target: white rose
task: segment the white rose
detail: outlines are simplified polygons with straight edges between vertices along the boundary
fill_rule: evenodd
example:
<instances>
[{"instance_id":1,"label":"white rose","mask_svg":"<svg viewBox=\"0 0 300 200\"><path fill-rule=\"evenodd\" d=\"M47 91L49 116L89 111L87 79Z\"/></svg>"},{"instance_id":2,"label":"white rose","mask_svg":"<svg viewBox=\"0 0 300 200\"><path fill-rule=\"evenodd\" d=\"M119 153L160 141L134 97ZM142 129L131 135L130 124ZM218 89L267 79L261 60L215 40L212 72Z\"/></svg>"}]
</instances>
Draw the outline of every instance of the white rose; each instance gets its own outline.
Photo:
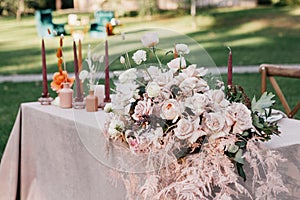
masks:
<instances>
[{"instance_id":1,"label":"white rose","mask_svg":"<svg viewBox=\"0 0 300 200\"><path fill-rule=\"evenodd\" d=\"M226 111L225 112L226 117L226 121L229 126L233 126L233 133L237 134L238 133L242 133L246 130L252 128L252 121L251 112L244 104L240 103L233 103L231 106L227 107Z\"/></svg>"},{"instance_id":2,"label":"white rose","mask_svg":"<svg viewBox=\"0 0 300 200\"><path fill-rule=\"evenodd\" d=\"M230 105L230 103L229 101L225 99L225 93L221 90L211 90L207 92L207 93L211 100L212 104L212 108L214 111L223 110Z\"/></svg>"},{"instance_id":3,"label":"white rose","mask_svg":"<svg viewBox=\"0 0 300 200\"><path fill-rule=\"evenodd\" d=\"M120 62L121 64L125 64L125 59L122 55L120 58Z\"/></svg>"},{"instance_id":4,"label":"white rose","mask_svg":"<svg viewBox=\"0 0 300 200\"><path fill-rule=\"evenodd\" d=\"M199 68L198 69L196 64L191 64L193 65L190 65L185 69L182 70L182 73L189 77L201 77L205 76L208 70L209 69L204 69L203 67Z\"/></svg>"},{"instance_id":5,"label":"white rose","mask_svg":"<svg viewBox=\"0 0 300 200\"><path fill-rule=\"evenodd\" d=\"M79 79L82 80L84 80L88 77L89 73L87 70L82 70L79 75Z\"/></svg>"},{"instance_id":6,"label":"white rose","mask_svg":"<svg viewBox=\"0 0 300 200\"><path fill-rule=\"evenodd\" d=\"M185 44L177 44L176 43L175 48L178 54L188 54L189 52L188 46Z\"/></svg>"},{"instance_id":7,"label":"white rose","mask_svg":"<svg viewBox=\"0 0 300 200\"><path fill-rule=\"evenodd\" d=\"M174 99L170 99L166 101L165 101L162 106L161 111L162 111L161 116L163 119L172 120L175 122L181 114L181 110L182 110L180 106L179 102L178 102Z\"/></svg>"},{"instance_id":8,"label":"white rose","mask_svg":"<svg viewBox=\"0 0 300 200\"><path fill-rule=\"evenodd\" d=\"M161 89L159 85L155 82L149 82L146 88L146 93L147 93L149 97L157 97L159 94Z\"/></svg>"},{"instance_id":9,"label":"white rose","mask_svg":"<svg viewBox=\"0 0 300 200\"><path fill-rule=\"evenodd\" d=\"M189 138L193 133L193 125L191 121L184 118L182 118L177 122L177 126L174 130L174 133L176 137L182 140L185 139Z\"/></svg>"},{"instance_id":10,"label":"white rose","mask_svg":"<svg viewBox=\"0 0 300 200\"><path fill-rule=\"evenodd\" d=\"M138 121L144 118L145 115L148 116L152 114L153 106L152 108L152 103L150 99L145 99L147 100L139 101L138 102L136 106L135 105L134 114L132 116L133 119Z\"/></svg>"},{"instance_id":11,"label":"white rose","mask_svg":"<svg viewBox=\"0 0 300 200\"><path fill-rule=\"evenodd\" d=\"M196 115L200 115L204 113L209 104L209 100L207 96L204 94L195 93L192 97L188 97L185 102L185 106L191 109L192 112Z\"/></svg>"},{"instance_id":12,"label":"white rose","mask_svg":"<svg viewBox=\"0 0 300 200\"><path fill-rule=\"evenodd\" d=\"M208 133L210 134L210 138L211 140L214 139L221 137L223 137L229 134L229 130L227 126L226 127L225 119L223 115L219 113L206 113L204 117L204 130Z\"/></svg>"},{"instance_id":13,"label":"white rose","mask_svg":"<svg viewBox=\"0 0 300 200\"><path fill-rule=\"evenodd\" d=\"M146 51L142 50L138 50L133 54L132 58L137 65L139 65L143 62L141 61L146 61Z\"/></svg>"},{"instance_id":14,"label":"white rose","mask_svg":"<svg viewBox=\"0 0 300 200\"><path fill-rule=\"evenodd\" d=\"M129 69L120 74L119 79L120 82L123 83L132 82L130 81L136 80L137 76L136 74L137 70L134 68L130 68L132 69Z\"/></svg>"},{"instance_id":15,"label":"white rose","mask_svg":"<svg viewBox=\"0 0 300 200\"><path fill-rule=\"evenodd\" d=\"M179 85L179 87L182 91L184 95L187 95L192 93L193 92L205 92L208 88L207 82L202 79L199 79L195 77L189 77L182 81Z\"/></svg>"},{"instance_id":16,"label":"white rose","mask_svg":"<svg viewBox=\"0 0 300 200\"><path fill-rule=\"evenodd\" d=\"M181 56L181 60L180 58L176 58L172 60L168 63L167 64L168 67L174 72L175 72L181 68L185 68L186 66L186 62L183 56L182 58Z\"/></svg>"},{"instance_id":17,"label":"white rose","mask_svg":"<svg viewBox=\"0 0 300 200\"><path fill-rule=\"evenodd\" d=\"M143 45L143 46L148 47L152 47L156 46L159 42L159 38L157 33L155 32L151 33L148 33L142 36L141 41Z\"/></svg>"}]
</instances>

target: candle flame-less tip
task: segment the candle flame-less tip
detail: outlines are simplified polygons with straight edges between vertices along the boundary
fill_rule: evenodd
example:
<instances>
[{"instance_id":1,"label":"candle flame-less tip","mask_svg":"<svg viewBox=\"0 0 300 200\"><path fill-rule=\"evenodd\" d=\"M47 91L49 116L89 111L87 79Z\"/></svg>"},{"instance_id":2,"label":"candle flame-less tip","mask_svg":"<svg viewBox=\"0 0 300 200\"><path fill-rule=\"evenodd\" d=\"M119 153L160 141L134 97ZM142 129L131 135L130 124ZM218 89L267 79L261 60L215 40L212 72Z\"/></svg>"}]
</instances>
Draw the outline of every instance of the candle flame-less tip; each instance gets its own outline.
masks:
<instances>
[{"instance_id":1,"label":"candle flame-less tip","mask_svg":"<svg viewBox=\"0 0 300 200\"><path fill-rule=\"evenodd\" d=\"M231 49L230 46L227 46L227 47L231 53Z\"/></svg>"}]
</instances>

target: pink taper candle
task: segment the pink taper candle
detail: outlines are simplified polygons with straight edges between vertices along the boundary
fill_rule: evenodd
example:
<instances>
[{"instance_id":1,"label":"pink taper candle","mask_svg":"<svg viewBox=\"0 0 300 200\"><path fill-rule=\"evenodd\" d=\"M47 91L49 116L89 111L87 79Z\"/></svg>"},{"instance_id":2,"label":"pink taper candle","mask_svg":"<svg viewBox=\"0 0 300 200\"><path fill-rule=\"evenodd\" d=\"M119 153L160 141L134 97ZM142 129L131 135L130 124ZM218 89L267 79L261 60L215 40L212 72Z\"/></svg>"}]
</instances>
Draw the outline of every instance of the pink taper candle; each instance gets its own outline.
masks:
<instances>
[{"instance_id":1,"label":"pink taper candle","mask_svg":"<svg viewBox=\"0 0 300 200\"><path fill-rule=\"evenodd\" d=\"M47 78L46 63L46 59L45 48L44 39L42 39L42 45L41 49L42 57L42 70L43 86L43 90L42 97L49 97L48 91Z\"/></svg>"},{"instance_id":2,"label":"pink taper candle","mask_svg":"<svg viewBox=\"0 0 300 200\"><path fill-rule=\"evenodd\" d=\"M110 86L109 69L109 64L108 47L108 42L106 39L105 44L105 97L104 102L111 102L110 95Z\"/></svg>"},{"instance_id":3,"label":"pink taper candle","mask_svg":"<svg viewBox=\"0 0 300 200\"><path fill-rule=\"evenodd\" d=\"M80 83L79 74L78 60L77 56L76 43L77 42L73 41L73 45L74 57L74 71L75 75L76 91L76 99L80 101L83 98L82 95Z\"/></svg>"},{"instance_id":4,"label":"pink taper candle","mask_svg":"<svg viewBox=\"0 0 300 200\"><path fill-rule=\"evenodd\" d=\"M78 62L79 72L81 72L82 68L82 46L81 39L79 39L78 44Z\"/></svg>"},{"instance_id":5,"label":"pink taper candle","mask_svg":"<svg viewBox=\"0 0 300 200\"><path fill-rule=\"evenodd\" d=\"M230 47L228 47L229 51L228 62L228 75L227 84L228 86L232 86L232 53Z\"/></svg>"}]
</instances>

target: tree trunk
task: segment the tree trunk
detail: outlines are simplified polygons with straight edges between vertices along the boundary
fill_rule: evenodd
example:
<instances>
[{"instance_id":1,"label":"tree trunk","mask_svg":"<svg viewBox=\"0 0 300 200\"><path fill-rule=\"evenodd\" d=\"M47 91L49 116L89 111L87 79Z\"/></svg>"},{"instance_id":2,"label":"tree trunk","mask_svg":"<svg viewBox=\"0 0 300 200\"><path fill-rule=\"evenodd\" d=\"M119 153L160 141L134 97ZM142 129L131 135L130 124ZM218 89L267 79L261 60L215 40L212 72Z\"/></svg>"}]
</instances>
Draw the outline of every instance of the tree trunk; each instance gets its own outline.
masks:
<instances>
[{"instance_id":1,"label":"tree trunk","mask_svg":"<svg viewBox=\"0 0 300 200\"><path fill-rule=\"evenodd\" d=\"M24 11L24 0L19 0L18 2L18 6L16 16L16 18L19 22L21 20L21 16Z\"/></svg>"},{"instance_id":2,"label":"tree trunk","mask_svg":"<svg viewBox=\"0 0 300 200\"><path fill-rule=\"evenodd\" d=\"M196 0L191 0L191 16L194 17L196 16Z\"/></svg>"},{"instance_id":3,"label":"tree trunk","mask_svg":"<svg viewBox=\"0 0 300 200\"><path fill-rule=\"evenodd\" d=\"M55 4L56 8L56 10L61 10L62 6L62 0L56 0Z\"/></svg>"}]
</instances>

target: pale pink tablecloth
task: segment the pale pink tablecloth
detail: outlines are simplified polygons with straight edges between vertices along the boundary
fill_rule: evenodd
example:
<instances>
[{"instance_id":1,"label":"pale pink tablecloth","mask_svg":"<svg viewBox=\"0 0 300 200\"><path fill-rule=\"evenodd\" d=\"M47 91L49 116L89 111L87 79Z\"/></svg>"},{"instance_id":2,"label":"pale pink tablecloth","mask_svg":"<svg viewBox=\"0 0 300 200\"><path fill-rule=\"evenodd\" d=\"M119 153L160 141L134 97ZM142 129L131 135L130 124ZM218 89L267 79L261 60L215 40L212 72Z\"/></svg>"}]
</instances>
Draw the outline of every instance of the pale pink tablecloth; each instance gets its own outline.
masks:
<instances>
[{"instance_id":1,"label":"pale pink tablecloth","mask_svg":"<svg viewBox=\"0 0 300 200\"><path fill-rule=\"evenodd\" d=\"M102 164L90 153L83 143L78 132L79 126L84 126L87 134L96 134L101 135L99 128L92 126L92 122L87 119L94 119L95 113L88 113L83 110L78 110L74 112L70 110L65 110L52 106L42 106L37 103L27 103L22 105L9 139L1 162L0 171L0 200L7 200L19 199L24 200L76 200L97 199L109 200L124 199L125 190L122 184L115 185L108 175L110 168ZM75 123L77 116L75 112L79 113L88 122L79 123ZM99 145L99 150L105 152L104 137L99 137L104 140Z\"/></svg>"},{"instance_id":2,"label":"pale pink tablecloth","mask_svg":"<svg viewBox=\"0 0 300 200\"><path fill-rule=\"evenodd\" d=\"M83 110L79 110L69 109L65 110L54 106L42 106L38 103L26 103L21 105L19 113L12 131L3 156L0 167L0 200L14 200L16 199L27 200L92 200L96 199L103 200L121 200L126 198L126 191L122 181L117 181L112 177L110 172L114 170L114 158L122 156L123 152L113 152L108 159L107 154L106 138L102 135L101 130L105 120L105 115L103 111L92 113L88 113ZM290 200L299 199L300 193L300 120L282 119L279 124L283 134L279 137L273 137L272 141L265 144L270 148L278 149L288 160L286 163L279 165L279 169L282 175L284 181L290 192L286 194L279 196L280 200L286 199ZM138 164L133 170L141 168Z\"/></svg>"}]
</instances>

